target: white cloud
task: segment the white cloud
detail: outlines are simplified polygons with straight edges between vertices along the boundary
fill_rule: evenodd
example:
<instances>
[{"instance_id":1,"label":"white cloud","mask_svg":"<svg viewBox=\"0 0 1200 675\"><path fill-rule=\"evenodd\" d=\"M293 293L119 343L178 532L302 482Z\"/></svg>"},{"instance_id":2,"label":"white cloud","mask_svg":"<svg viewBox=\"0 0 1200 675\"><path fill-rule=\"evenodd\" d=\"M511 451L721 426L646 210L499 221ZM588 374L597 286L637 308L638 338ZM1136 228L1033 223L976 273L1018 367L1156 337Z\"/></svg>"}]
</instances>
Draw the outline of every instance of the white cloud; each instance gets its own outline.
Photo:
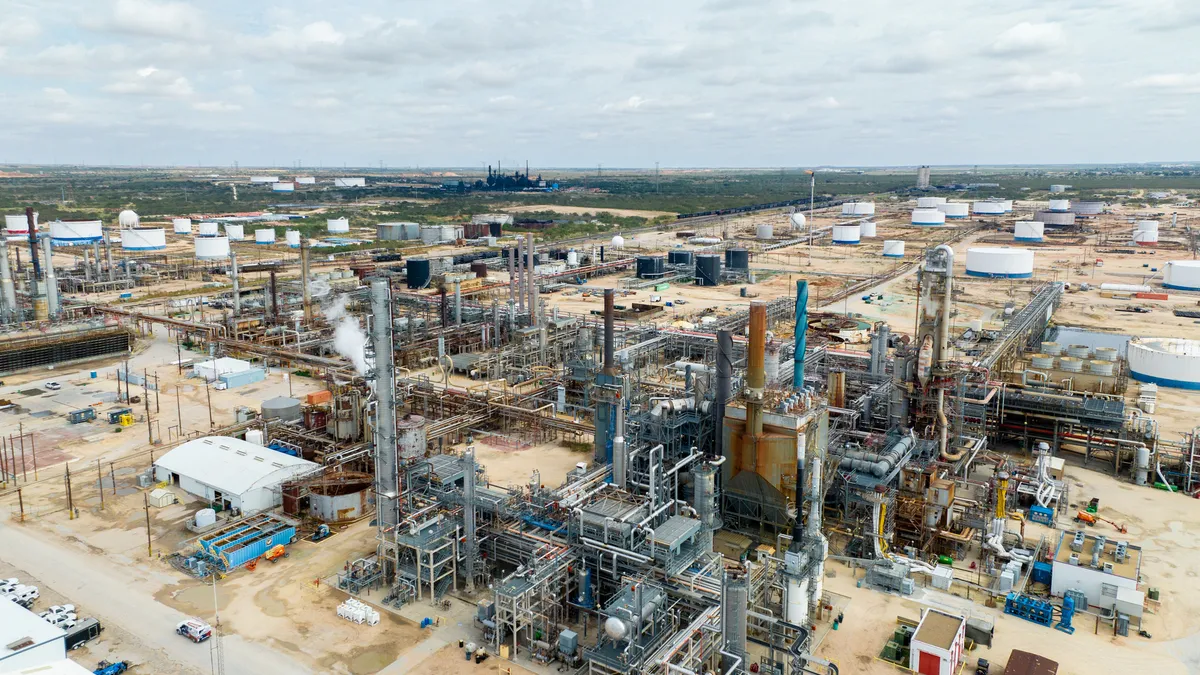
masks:
<instances>
[{"instance_id":1,"label":"white cloud","mask_svg":"<svg viewBox=\"0 0 1200 675\"><path fill-rule=\"evenodd\" d=\"M1200 73L1171 73L1151 75L1139 78L1130 84L1136 87L1162 90L1167 93L1200 93Z\"/></svg>"},{"instance_id":2,"label":"white cloud","mask_svg":"<svg viewBox=\"0 0 1200 675\"><path fill-rule=\"evenodd\" d=\"M204 20L200 10L194 6L180 2L155 2L151 0L116 0L111 19L108 23L109 29L120 32L153 37L170 37L195 39L204 30Z\"/></svg>"},{"instance_id":3,"label":"white cloud","mask_svg":"<svg viewBox=\"0 0 1200 675\"><path fill-rule=\"evenodd\" d=\"M195 91L187 78L177 73L161 70L153 66L146 66L122 77L116 81L103 87L103 91L115 94L171 98L189 98Z\"/></svg>"},{"instance_id":4,"label":"white cloud","mask_svg":"<svg viewBox=\"0 0 1200 675\"><path fill-rule=\"evenodd\" d=\"M1047 51L1060 47L1065 39L1065 35L1061 25L1057 23L1038 23L1022 22L1001 33L991 45L991 51L998 55L1018 55L1035 53Z\"/></svg>"},{"instance_id":5,"label":"white cloud","mask_svg":"<svg viewBox=\"0 0 1200 675\"><path fill-rule=\"evenodd\" d=\"M646 105L648 101L640 96L634 95L619 101L604 104L601 110L610 111L618 111L622 112L635 111Z\"/></svg>"},{"instance_id":6,"label":"white cloud","mask_svg":"<svg viewBox=\"0 0 1200 675\"><path fill-rule=\"evenodd\" d=\"M25 44L31 42L42 35L42 29L40 24L36 19L26 16L0 16L0 33L6 42L12 44Z\"/></svg>"},{"instance_id":7,"label":"white cloud","mask_svg":"<svg viewBox=\"0 0 1200 675\"><path fill-rule=\"evenodd\" d=\"M203 101L194 103L192 107L198 111L209 112L216 112L221 113L242 111L242 106L238 104L219 101Z\"/></svg>"}]
</instances>

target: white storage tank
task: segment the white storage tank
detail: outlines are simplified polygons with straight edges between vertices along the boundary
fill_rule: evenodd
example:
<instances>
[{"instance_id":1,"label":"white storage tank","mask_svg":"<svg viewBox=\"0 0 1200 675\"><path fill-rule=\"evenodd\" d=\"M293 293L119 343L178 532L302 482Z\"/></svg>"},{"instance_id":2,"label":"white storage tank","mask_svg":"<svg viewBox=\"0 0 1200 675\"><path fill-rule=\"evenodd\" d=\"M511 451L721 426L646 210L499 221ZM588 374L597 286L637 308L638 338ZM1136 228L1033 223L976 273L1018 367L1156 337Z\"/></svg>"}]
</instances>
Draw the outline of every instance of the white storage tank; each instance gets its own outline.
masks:
<instances>
[{"instance_id":1,"label":"white storage tank","mask_svg":"<svg viewBox=\"0 0 1200 675\"><path fill-rule=\"evenodd\" d=\"M1099 201L1077 201L1072 206L1072 211L1079 215L1098 215L1102 213L1104 208L1104 203Z\"/></svg>"},{"instance_id":2,"label":"white storage tank","mask_svg":"<svg viewBox=\"0 0 1200 675\"><path fill-rule=\"evenodd\" d=\"M1038 369L1050 369L1054 368L1055 362L1055 357L1050 355L1042 354L1035 354L1030 357L1031 367Z\"/></svg>"},{"instance_id":3,"label":"white storage tank","mask_svg":"<svg viewBox=\"0 0 1200 675\"><path fill-rule=\"evenodd\" d=\"M420 240L425 244L435 244L439 242L441 233L440 227L435 225L425 225L420 227Z\"/></svg>"},{"instance_id":4,"label":"white storage tank","mask_svg":"<svg viewBox=\"0 0 1200 675\"><path fill-rule=\"evenodd\" d=\"M1048 211L1061 213L1070 211L1070 200L1064 199L1050 199Z\"/></svg>"},{"instance_id":5,"label":"white storage tank","mask_svg":"<svg viewBox=\"0 0 1200 675\"><path fill-rule=\"evenodd\" d=\"M1047 355L1057 356L1062 355L1063 351L1062 345L1056 342L1045 341L1041 342L1041 352Z\"/></svg>"},{"instance_id":6,"label":"white storage tank","mask_svg":"<svg viewBox=\"0 0 1200 675\"><path fill-rule=\"evenodd\" d=\"M1099 347L1094 350L1094 357L1099 360L1115 362L1118 357L1118 350L1110 347Z\"/></svg>"},{"instance_id":7,"label":"white storage tank","mask_svg":"<svg viewBox=\"0 0 1200 675\"><path fill-rule=\"evenodd\" d=\"M913 225L924 226L938 226L945 225L946 215L935 208L918 208L913 211L911 221Z\"/></svg>"},{"instance_id":8,"label":"white storage tank","mask_svg":"<svg viewBox=\"0 0 1200 675\"><path fill-rule=\"evenodd\" d=\"M1037 221L1016 221L1014 229L1014 241L1024 241L1039 242L1044 240L1044 223Z\"/></svg>"},{"instance_id":9,"label":"white storage tank","mask_svg":"<svg viewBox=\"0 0 1200 675\"><path fill-rule=\"evenodd\" d=\"M182 234L191 235L192 227L191 219L187 218L175 218L172 220L173 226L173 230L175 234Z\"/></svg>"},{"instance_id":10,"label":"white storage tank","mask_svg":"<svg viewBox=\"0 0 1200 675\"><path fill-rule=\"evenodd\" d=\"M1066 351L1067 355L1085 360L1091 356L1091 350L1090 346L1082 344L1072 344L1067 346Z\"/></svg>"},{"instance_id":11,"label":"white storage tank","mask_svg":"<svg viewBox=\"0 0 1200 675\"><path fill-rule=\"evenodd\" d=\"M134 228L140 226L140 219L137 213L129 209L127 209L120 212L118 218L118 225L122 228Z\"/></svg>"},{"instance_id":12,"label":"white storage tank","mask_svg":"<svg viewBox=\"0 0 1200 675\"><path fill-rule=\"evenodd\" d=\"M198 237L194 239L195 253L195 257L202 260L223 259L229 257L230 249L229 241L228 237Z\"/></svg>"},{"instance_id":13,"label":"white storage tank","mask_svg":"<svg viewBox=\"0 0 1200 675\"><path fill-rule=\"evenodd\" d=\"M870 216L875 215L875 202L847 202L842 205L842 216Z\"/></svg>"},{"instance_id":14,"label":"white storage tank","mask_svg":"<svg viewBox=\"0 0 1200 675\"><path fill-rule=\"evenodd\" d=\"M246 433L245 440L250 443L261 446L265 446L264 432L260 429L249 429Z\"/></svg>"},{"instance_id":15,"label":"white storage tank","mask_svg":"<svg viewBox=\"0 0 1200 675\"><path fill-rule=\"evenodd\" d=\"M227 224L224 226L226 235L230 241L240 241L244 240L244 226L239 224Z\"/></svg>"},{"instance_id":16,"label":"white storage tank","mask_svg":"<svg viewBox=\"0 0 1200 675\"><path fill-rule=\"evenodd\" d=\"M611 246L614 248L623 248L625 244L625 239L620 235L615 235L611 240Z\"/></svg>"},{"instance_id":17,"label":"white storage tank","mask_svg":"<svg viewBox=\"0 0 1200 675\"><path fill-rule=\"evenodd\" d=\"M255 230L255 244L270 245L275 243L276 239L275 229L271 228L264 228Z\"/></svg>"},{"instance_id":18,"label":"white storage tank","mask_svg":"<svg viewBox=\"0 0 1200 675\"><path fill-rule=\"evenodd\" d=\"M29 231L27 217L22 213L17 215L5 215L5 224L8 235L28 235ZM35 228L38 224L38 212L34 212L34 222Z\"/></svg>"},{"instance_id":19,"label":"white storage tank","mask_svg":"<svg viewBox=\"0 0 1200 675\"><path fill-rule=\"evenodd\" d=\"M972 212L977 215L986 215L990 216L1001 215L1005 212L1003 203L989 200L972 202Z\"/></svg>"},{"instance_id":20,"label":"white storage tank","mask_svg":"<svg viewBox=\"0 0 1200 675\"><path fill-rule=\"evenodd\" d=\"M966 202L947 202L937 206L938 210L945 214L947 219L964 219L968 218L970 205Z\"/></svg>"},{"instance_id":21,"label":"white storage tank","mask_svg":"<svg viewBox=\"0 0 1200 675\"><path fill-rule=\"evenodd\" d=\"M1059 359L1059 369L1068 372L1074 372L1078 373L1083 371L1083 362L1080 358L1068 356L1064 356Z\"/></svg>"},{"instance_id":22,"label":"white storage tank","mask_svg":"<svg viewBox=\"0 0 1200 675\"><path fill-rule=\"evenodd\" d=\"M305 185L315 184L315 177L311 176L297 176L294 181L296 184Z\"/></svg>"},{"instance_id":23,"label":"white storage tank","mask_svg":"<svg viewBox=\"0 0 1200 675\"><path fill-rule=\"evenodd\" d=\"M197 529L201 529L215 525L216 521L216 513L214 509L210 508L205 508L197 511L195 517L195 525Z\"/></svg>"},{"instance_id":24,"label":"white storage tank","mask_svg":"<svg viewBox=\"0 0 1200 675\"><path fill-rule=\"evenodd\" d=\"M51 221L49 227L52 243L59 246L68 245L87 244L103 240L103 231L102 220L73 220L71 221ZM28 234L27 227L24 234Z\"/></svg>"},{"instance_id":25,"label":"white storage tank","mask_svg":"<svg viewBox=\"0 0 1200 675\"><path fill-rule=\"evenodd\" d=\"M334 179L334 187L365 187L365 177L339 177Z\"/></svg>"},{"instance_id":26,"label":"white storage tank","mask_svg":"<svg viewBox=\"0 0 1200 675\"><path fill-rule=\"evenodd\" d=\"M331 219L327 219L327 231L334 234L349 233L349 223L347 218L341 217L342 218Z\"/></svg>"},{"instance_id":27,"label":"white storage tank","mask_svg":"<svg viewBox=\"0 0 1200 675\"><path fill-rule=\"evenodd\" d=\"M299 231L293 230L287 230L285 233L285 240L288 246L292 248L299 248L301 244L301 235Z\"/></svg>"},{"instance_id":28,"label":"white storage tank","mask_svg":"<svg viewBox=\"0 0 1200 675\"><path fill-rule=\"evenodd\" d=\"M217 236L219 233L219 224L216 222L207 221L199 223L198 234L203 237L212 236ZM228 233L228 225L226 228Z\"/></svg>"},{"instance_id":29,"label":"white storage tank","mask_svg":"<svg viewBox=\"0 0 1200 675\"><path fill-rule=\"evenodd\" d=\"M993 278L1028 278L1032 276L1034 256L1033 252L1027 249L1003 247L968 247L966 262L966 273L970 276Z\"/></svg>"},{"instance_id":30,"label":"white storage tank","mask_svg":"<svg viewBox=\"0 0 1200 675\"><path fill-rule=\"evenodd\" d=\"M1112 361L1102 360L1093 360L1088 363L1088 371L1092 374L1104 376L1110 376L1114 375L1115 369L1115 365Z\"/></svg>"},{"instance_id":31,"label":"white storage tank","mask_svg":"<svg viewBox=\"0 0 1200 675\"><path fill-rule=\"evenodd\" d=\"M1135 380L1178 388L1200 390L1200 341L1190 339L1134 337L1128 342L1127 357L1130 373Z\"/></svg>"},{"instance_id":32,"label":"white storage tank","mask_svg":"<svg viewBox=\"0 0 1200 675\"><path fill-rule=\"evenodd\" d=\"M295 184L291 182L277 182L271 185L274 192L294 192L295 188Z\"/></svg>"},{"instance_id":33,"label":"white storage tank","mask_svg":"<svg viewBox=\"0 0 1200 675\"><path fill-rule=\"evenodd\" d=\"M806 217L802 212L796 211L790 215L790 222L794 228L803 228L806 224Z\"/></svg>"},{"instance_id":34,"label":"white storage tank","mask_svg":"<svg viewBox=\"0 0 1200 675\"><path fill-rule=\"evenodd\" d=\"M861 237L861 228L857 223L850 225L834 225L832 229L832 235L833 243L837 245L859 245Z\"/></svg>"},{"instance_id":35,"label":"white storage tank","mask_svg":"<svg viewBox=\"0 0 1200 675\"><path fill-rule=\"evenodd\" d=\"M442 225L439 240L442 242L452 242L462 237L462 233L458 227L451 225Z\"/></svg>"},{"instance_id":36,"label":"white storage tank","mask_svg":"<svg viewBox=\"0 0 1200 675\"><path fill-rule=\"evenodd\" d=\"M877 236L876 232L877 224L873 221L865 221L860 224L860 235L865 238Z\"/></svg>"},{"instance_id":37,"label":"white storage tank","mask_svg":"<svg viewBox=\"0 0 1200 675\"><path fill-rule=\"evenodd\" d=\"M917 209L937 209L938 207L947 203L947 199L943 197L919 197L917 200Z\"/></svg>"},{"instance_id":38,"label":"white storage tank","mask_svg":"<svg viewBox=\"0 0 1200 675\"><path fill-rule=\"evenodd\" d=\"M763 223L756 226L756 238L760 240L772 240L774 236L773 226L771 224Z\"/></svg>"},{"instance_id":39,"label":"white storage tank","mask_svg":"<svg viewBox=\"0 0 1200 675\"><path fill-rule=\"evenodd\" d=\"M1196 260L1169 261L1164 268L1163 287L1168 289L1200 291L1200 261Z\"/></svg>"},{"instance_id":40,"label":"white storage tank","mask_svg":"<svg viewBox=\"0 0 1200 675\"><path fill-rule=\"evenodd\" d=\"M1134 243L1141 246L1156 246L1159 239L1159 234L1157 228L1154 229L1140 230L1135 231L1133 238Z\"/></svg>"},{"instance_id":41,"label":"white storage tank","mask_svg":"<svg viewBox=\"0 0 1200 675\"><path fill-rule=\"evenodd\" d=\"M905 242L901 240L885 240L882 250L883 257L896 258L903 258L905 254Z\"/></svg>"},{"instance_id":42,"label":"white storage tank","mask_svg":"<svg viewBox=\"0 0 1200 675\"><path fill-rule=\"evenodd\" d=\"M1146 231L1159 232L1159 221L1155 220L1138 220L1135 224L1135 231L1140 232Z\"/></svg>"},{"instance_id":43,"label":"white storage tank","mask_svg":"<svg viewBox=\"0 0 1200 675\"><path fill-rule=\"evenodd\" d=\"M274 183L279 182L279 176L253 176L249 179L251 183Z\"/></svg>"},{"instance_id":44,"label":"white storage tank","mask_svg":"<svg viewBox=\"0 0 1200 675\"><path fill-rule=\"evenodd\" d=\"M160 250L166 247L165 229L160 228L135 228L120 230L123 250L133 251Z\"/></svg>"},{"instance_id":45,"label":"white storage tank","mask_svg":"<svg viewBox=\"0 0 1200 675\"><path fill-rule=\"evenodd\" d=\"M1045 210L1043 211L1036 211L1034 215L1034 220L1042 221L1046 227L1064 227L1073 225L1075 222L1075 212L1068 212L1062 213Z\"/></svg>"},{"instance_id":46,"label":"white storage tank","mask_svg":"<svg viewBox=\"0 0 1200 675\"><path fill-rule=\"evenodd\" d=\"M577 267L579 264L579 260L577 251L573 249L570 249L567 254L567 265L570 267Z\"/></svg>"}]
</instances>

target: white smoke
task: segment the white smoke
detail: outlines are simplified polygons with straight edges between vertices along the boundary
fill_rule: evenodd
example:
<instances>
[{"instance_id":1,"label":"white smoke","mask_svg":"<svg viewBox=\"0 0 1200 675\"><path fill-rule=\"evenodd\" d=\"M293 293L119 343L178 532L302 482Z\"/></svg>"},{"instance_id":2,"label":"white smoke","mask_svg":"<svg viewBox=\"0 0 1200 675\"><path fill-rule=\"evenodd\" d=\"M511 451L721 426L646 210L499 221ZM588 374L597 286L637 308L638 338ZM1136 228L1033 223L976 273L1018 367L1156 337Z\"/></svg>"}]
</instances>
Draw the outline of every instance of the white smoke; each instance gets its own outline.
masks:
<instances>
[{"instance_id":1,"label":"white smoke","mask_svg":"<svg viewBox=\"0 0 1200 675\"><path fill-rule=\"evenodd\" d=\"M322 308L323 313L328 321L335 326L333 345L336 352L352 362L359 375L366 375L368 367L365 351L368 339L358 319L347 312L346 307L348 300L348 296L344 294L338 296L330 303Z\"/></svg>"},{"instance_id":2,"label":"white smoke","mask_svg":"<svg viewBox=\"0 0 1200 675\"><path fill-rule=\"evenodd\" d=\"M328 295L331 291L331 286L327 281L320 279L314 279L310 281L310 296L314 298L322 298Z\"/></svg>"}]
</instances>

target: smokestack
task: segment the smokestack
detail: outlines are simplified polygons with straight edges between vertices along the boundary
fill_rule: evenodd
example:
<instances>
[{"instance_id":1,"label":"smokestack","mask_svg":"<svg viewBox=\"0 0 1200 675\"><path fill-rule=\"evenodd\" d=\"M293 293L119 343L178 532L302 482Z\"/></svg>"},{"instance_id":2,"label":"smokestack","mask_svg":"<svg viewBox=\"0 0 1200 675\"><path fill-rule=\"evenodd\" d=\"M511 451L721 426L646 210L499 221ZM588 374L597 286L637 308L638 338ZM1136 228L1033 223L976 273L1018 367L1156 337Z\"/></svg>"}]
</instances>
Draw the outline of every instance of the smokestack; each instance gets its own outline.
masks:
<instances>
[{"instance_id":1,"label":"smokestack","mask_svg":"<svg viewBox=\"0 0 1200 675\"><path fill-rule=\"evenodd\" d=\"M373 278L370 285L370 294L373 320L371 336L375 360L376 427L374 435L375 451L375 477L377 500L377 520L381 534L395 529L399 521L399 490L394 359L393 349L390 286L387 278Z\"/></svg>"},{"instance_id":2,"label":"smokestack","mask_svg":"<svg viewBox=\"0 0 1200 675\"><path fill-rule=\"evenodd\" d=\"M605 289L604 296L604 331L603 354L603 372L607 375L616 375L614 360L614 304L615 300L614 289Z\"/></svg>"},{"instance_id":3,"label":"smokestack","mask_svg":"<svg viewBox=\"0 0 1200 675\"><path fill-rule=\"evenodd\" d=\"M0 315L4 323L19 321L20 313L16 300L16 296L10 266L7 242L6 238L0 237L0 297L3 301L3 311Z\"/></svg>"},{"instance_id":4,"label":"smokestack","mask_svg":"<svg viewBox=\"0 0 1200 675\"><path fill-rule=\"evenodd\" d=\"M276 271L272 268L269 272L269 290L270 316L273 323L278 323L279 315L278 297L276 279Z\"/></svg>"},{"instance_id":5,"label":"smokestack","mask_svg":"<svg viewBox=\"0 0 1200 675\"><path fill-rule=\"evenodd\" d=\"M795 351L793 371L793 390L802 390L804 386L804 377L806 346L807 312L808 290L807 282L800 279L797 283L797 296L795 308L796 327L794 332L795 344Z\"/></svg>"},{"instance_id":6,"label":"smokestack","mask_svg":"<svg viewBox=\"0 0 1200 675\"><path fill-rule=\"evenodd\" d=\"M475 564L477 556L477 537L474 502L475 498L476 476L476 466L473 447L468 447L464 454L465 475L464 480L464 515L463 522L465 533L464 551L465 567L465 576L468 593L473 592L475 588Z\"/></svg>"},{"instance_id":7,"label":"smokestack","mask_svg":"<svg viewBox=\"0 0 1200 675\"><path fill-rule=\"evenodd\" d=\"M529 297L528 304L531 318L530 325L533 326L541 325L537 315L538 293L535 275L535 245L533 237L531 233L528 237L527 251L528 255L528 262L526 271L527 277L527 290Z\"/></svg>"},{"instance_id":8,"label":"smokestack","mask_svg":"<svg viewBox=\"0 0 1200 675\"><path fill-rule=\"evenodd\" d=\"M306 323L312 322L312 307L309 281L310 275L310 256L309 245L306 237L302 236L300 250L303 303L303 310Z\"/></svg>"},{"instance_id":9,"label":"smokestack","mask_svg":"<svg viewBox=\"0 0 1200 675\"><path fill-rule=\"evenodd\" d=\"M718 330L717 336L716 390L715 395L715 436L717 445L716 449L719 456L725 457L723 420L725 416L725 409L730 397L732 373L732 336L729 330Z\"/></svg>"},{"instance_id":10,"label":"smokestack","mask_svg":"<svg viewBox=\"0 0 1200 675\"><path fill-rule=\"evenodd\" d=\"M524 237L517 237L516 261L517 281L517 297L518 311L524 312L525 308L525 281L523 268L524 264Z\"/></svg>"},{"instance_id":11,"label":"smokestack","mask_svg":"<svg viewBox=\"0 0 1200 675\"><path fill-rule=\"evenodd\" d=\"M749 345L747 369L746 386L750 393L760 398L765 385L765 351L766 329L766 304L762 301L756 300L751 302L749 313Z\"/></svg>"},{"instance_id":12,"label":"smokestack","mask_svg":"<svg viewBox=\"0 0 1200 675\"><path fill-rule=\"evenodd\" d=\"M50 237L45 237L43 240L45 259L45 290L47 303L48 317L53 320L58 318L59 314L59 299L56 275L54 269L52 257L52 242Z\"/></svg>"},{"instance_id":13,"label":"smokestack","mask_svg":"<svg viewBox=\"0 0 1200 675\"><path fill-rule=\"evenodd\" d=\"M507 252L508 272L510 281L509 282L509 301L510 306L515 299L516 293L516 277L514 261L515 250L511 248L506 251Z\"/></svg>"},{"instance_id":14,"label":"smokestack","mask_svg":"<svg viewBox=\"0 0 1200 675\"><path fill-rule=\"evenodd\" d=\"M233 288L232 292L233 296L233 313L235 317L240 317L241 313L240 291L239 280L239 276L237 264L236 253L230 250L230 274L232 281Z\"/></svg>"}]
</instances>

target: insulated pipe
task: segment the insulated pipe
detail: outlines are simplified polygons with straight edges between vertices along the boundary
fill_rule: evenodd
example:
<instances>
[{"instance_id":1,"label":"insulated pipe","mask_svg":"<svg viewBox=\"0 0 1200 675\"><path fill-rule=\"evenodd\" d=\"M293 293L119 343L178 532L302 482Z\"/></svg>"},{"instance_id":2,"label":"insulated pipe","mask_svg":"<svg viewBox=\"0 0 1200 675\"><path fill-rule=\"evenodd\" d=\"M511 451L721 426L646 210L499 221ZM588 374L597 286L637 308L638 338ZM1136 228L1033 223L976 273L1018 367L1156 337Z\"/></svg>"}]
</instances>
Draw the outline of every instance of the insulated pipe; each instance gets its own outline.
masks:
<instances>
[{"instance_id":1,"label":"insulated pipe","mask_svg":"<svg viewBox=\"0 0 1200 675\"><path fill-rule=\"evenodd\" d=\"M615 430L612 444L613 450L613 482L619 489L627 489L627 463L626 442L624 436L624 406L622 401L618 401L616 405L616 419Z\"/></svg>"},{"instance_id":2,"label":"insulated pipe","mask_svg":"<svg viewBox=\"0 0 1200 675\"><path fill-rule=\"evenodd\" d=\"M239 279L236 254L232 249L230 252L230 276L232 281L233 315L238 318L241 314L241 309Z\"/></svg>"},{"instance_id":3,"label":"insulated pipe","mask_svg":"<svg viewBox=\"0 0 1200 675\"><path fill-rule=\"evenodd\" d=\"M0 297L3 301L3 311L0 315L5 323L19 321L20 312L17 304L15 290L11 273L7 241L4 237L0 237Z\"/></svg>"},{"instance_id":4,"label":"insulated pipe","mask_svg":"<svg viewBox=\"0 0 1200 675\"><path fill-rule=\"evenodd\" d=\"M376 408L375 449L375 478L377 498L377 519L381 530L393 529L399 522L399 482L397 454L395 380L391 311L391 290L388 278L374 278L370 285L371 308L373 317L371 335L375 361L375 395L378 401Z\"/></svg>"},{"instance_id":5,"label":"insulated pipe","mask_svg":"<svg viewBox=\"0 0 1200 675\"><path fill-rule=\"evenodd\" d=\"M475 588L475 564L477 553L477 535L475 519L475 507L476 467L473 447L468 447L464 454L465 473L464 482L464 522L465 538L464 547L465 575L468 592L473 592Z\"/></svg>"},{"instance_id":6,"label":"insulated pipe","mask_svg":"<svg viewBox=\"0 0 1200 675\"><path fill-rule=\"evenodd\" d=\"M794 333L795 337L795 350L793 368L793 390L802 390L804 386L804 365L806 350L807 311L808 293L807 282L800 279L797 283L797 296L795 308L795 317L796 325Z\"/></svg>"},{"instance_id":7,"label":"insulated pipe","mask_svg":"<svg viewBox=\"0 0 1200 675\"><path fill-rule=\"evenodd\" d=\"M45 285L47 301L48 315L51 320L57 319L59 314L59 299L56 274L54 269L52 257L52 239L48 236L42 239L45 257Z\"/></svg>"},{"instance_id":8,"label":"insulated pipe","mask_svg":"<svg viewBox=\"0 0 1200 675\"><path fill-rule=\"evenodd\" d=\"M109 282L116 282L116 269L113 263L112 254L112 244L110 236L106 234L104 237L106 260L107 261Z\"/></svg>"},{"instance_id":9,"label":"insulated pipe","mask_svg":"<svg viewBox=\"0 0 1200 675\"><path fill-rule=\"evenodd\" d=\"M603 355L603 372L607 375L615 375L614 352L614 289L605 289L604 296L604 332Z\"/></svg>"}]
</instances>

